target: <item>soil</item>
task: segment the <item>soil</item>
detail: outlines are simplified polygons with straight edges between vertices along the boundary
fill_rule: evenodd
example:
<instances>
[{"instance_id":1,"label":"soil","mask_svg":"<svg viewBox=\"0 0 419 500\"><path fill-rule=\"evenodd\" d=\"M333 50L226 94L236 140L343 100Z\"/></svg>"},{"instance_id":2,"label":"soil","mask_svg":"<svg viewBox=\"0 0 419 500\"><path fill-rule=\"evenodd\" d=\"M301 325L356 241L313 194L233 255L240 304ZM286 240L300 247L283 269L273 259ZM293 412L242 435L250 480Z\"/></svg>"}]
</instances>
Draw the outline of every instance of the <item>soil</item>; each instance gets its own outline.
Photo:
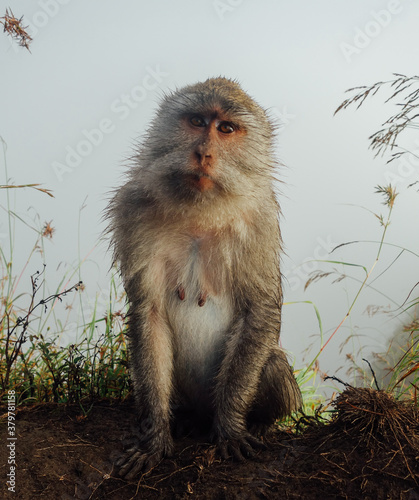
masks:
<instances>
[{"instance_id":1,"label":"soil","mask_svg":"<svg viewBox=\"0 0 419 500\"><path fill-rule=\"evenodd\" d=\"M397 402L389 395L381 391L347 388L334 403L336 411L330 423L324 424L317 418L301 418L300 425L306 429L297 435L277 430L267 437L268 450L258 452L255 458L241 463L220 460L212 444L189 438L177 439L175 457L165 459L149 473L129 482L119 477L113 463L121 453L135 423L134 409L130 401L120 404L96 403L87 416L83 416L79 406L40 405L18 410L16 420L16 482L15 493L9 492L5 481L10 453L7 447L7 409L1 407L0 498L33 499L190 499L368 499L375 500L388 499L419 500L419 414L417 406Z\"/></svg>"}]
</instances>

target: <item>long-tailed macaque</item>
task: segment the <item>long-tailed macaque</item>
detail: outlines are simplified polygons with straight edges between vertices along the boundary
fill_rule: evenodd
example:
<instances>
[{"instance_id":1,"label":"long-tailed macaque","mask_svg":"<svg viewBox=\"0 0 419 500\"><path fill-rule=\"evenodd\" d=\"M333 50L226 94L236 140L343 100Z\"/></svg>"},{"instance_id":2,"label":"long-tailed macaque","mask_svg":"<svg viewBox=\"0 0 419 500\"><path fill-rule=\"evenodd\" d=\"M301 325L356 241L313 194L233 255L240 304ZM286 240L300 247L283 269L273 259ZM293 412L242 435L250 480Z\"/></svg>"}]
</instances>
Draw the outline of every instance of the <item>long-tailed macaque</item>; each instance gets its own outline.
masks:
<instances>
[{"instance_id":1,"label":"long-tailed macaque","mask_svg":"<svg viewBox=\"0 0 419 500\"><path fill-rule=\"evenodd\" d=\"M140 432L140 445L130 449L119 463L121 475L131 478L141 470L147 470L173 451L172 425L178 418L206 424L222 458L232 456L240 461L262 445L259 438L275 420L297 410L301 404L301 394L285 355L279 346L282 297L280 268L281 240L279 226L279 208L274 191L273 127L264 110L233 81L225 78L213 78L175 91L164 98L143 142L135 155L125 183L116 193L109 206L110 228L115 260L119 263L129 302L128 327L131 377L136 401Z\"/></svg>"}]
</instances>

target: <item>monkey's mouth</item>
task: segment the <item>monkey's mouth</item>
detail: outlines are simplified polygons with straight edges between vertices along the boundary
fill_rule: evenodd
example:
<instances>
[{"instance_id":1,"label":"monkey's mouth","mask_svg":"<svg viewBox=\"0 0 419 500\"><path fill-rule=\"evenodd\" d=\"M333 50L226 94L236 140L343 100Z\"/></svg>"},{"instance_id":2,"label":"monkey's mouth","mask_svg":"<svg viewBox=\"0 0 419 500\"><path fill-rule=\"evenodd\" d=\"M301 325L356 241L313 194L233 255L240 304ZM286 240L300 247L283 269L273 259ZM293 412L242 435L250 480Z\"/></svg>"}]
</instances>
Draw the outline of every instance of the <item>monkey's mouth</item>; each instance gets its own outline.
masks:
<instances>
[{"instance_id":1,"label":"monkey's mouth","mask_svg":"<svg viewBox=\"0 0 419 500\"><path fill-rule=\"evenodd\" d=\"M201 192L212 190L215 186L215 182L208 174L198 173L194 173L192 174L187 174L186 179L189 185L195 189Z\"/></svg>"}]
</instances>

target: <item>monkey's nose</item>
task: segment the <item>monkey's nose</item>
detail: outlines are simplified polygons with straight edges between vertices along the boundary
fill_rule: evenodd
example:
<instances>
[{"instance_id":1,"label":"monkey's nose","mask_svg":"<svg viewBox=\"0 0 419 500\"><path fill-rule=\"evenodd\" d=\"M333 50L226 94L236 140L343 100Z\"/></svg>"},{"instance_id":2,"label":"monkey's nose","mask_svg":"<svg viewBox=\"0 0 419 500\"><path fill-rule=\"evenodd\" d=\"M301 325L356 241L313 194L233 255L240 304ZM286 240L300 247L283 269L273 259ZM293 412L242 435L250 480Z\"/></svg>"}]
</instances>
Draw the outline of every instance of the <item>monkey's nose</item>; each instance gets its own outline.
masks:
<instances>
[{"instance_id":1,"label":"monkey's nose","mask_svg":"<svg viewBox=\"0 0 419 500\"><path fill-rule=\"evenodd\" d=\"M208 152L202 152L198 150L196 150L195 153L195 155L199 163L203 165L204 161L208 160L212 158L212 155Z\"/></svg>"},{"instance_id":2,"label":"monkey's nose","mask_svg":"<svg viewBox=\"0 0 419 500\"><path fill-rule=\"evenodd\" d=\"M198 159L201 160L204 158L211 158L211 149L210 145L207 141L203 141L203 142L198 143L195 149L195 153Z\"/></svg>"}]
</instances>

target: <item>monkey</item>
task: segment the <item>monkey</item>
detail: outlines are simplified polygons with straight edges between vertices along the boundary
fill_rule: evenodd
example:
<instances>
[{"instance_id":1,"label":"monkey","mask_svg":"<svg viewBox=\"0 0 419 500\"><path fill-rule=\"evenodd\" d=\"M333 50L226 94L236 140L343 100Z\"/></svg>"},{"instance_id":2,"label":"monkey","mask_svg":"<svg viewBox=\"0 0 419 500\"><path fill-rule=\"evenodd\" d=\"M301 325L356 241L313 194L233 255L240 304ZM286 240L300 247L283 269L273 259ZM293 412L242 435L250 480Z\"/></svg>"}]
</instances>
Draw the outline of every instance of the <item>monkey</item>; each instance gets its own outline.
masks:
<instances>
[{"instance_id":1,"label":"monkey","mask_svg":"<svg viewBox=\"0 0 419 500\"><path fill-rule=\"evenodd\" d=\"M130 371L139 426L139 442L129 450L117 464L121 476L131 480L138 472L150 470L164 457L173 454L173 422L182 418L205 425L222 459L231 458L242 461L264 446L261 438L276 420L298 410L302 403L300 390L284 352L279 345L282 299L280 264L282 245L279 223L280 210L275 191L275 180L274 127L266 111L232 79L218 77L181 88L164 96L143 141L135 150L125 184L114 193L107 210L114 260L118 263L129 303L127 318Z\"/></svg>"}]
</instances>

